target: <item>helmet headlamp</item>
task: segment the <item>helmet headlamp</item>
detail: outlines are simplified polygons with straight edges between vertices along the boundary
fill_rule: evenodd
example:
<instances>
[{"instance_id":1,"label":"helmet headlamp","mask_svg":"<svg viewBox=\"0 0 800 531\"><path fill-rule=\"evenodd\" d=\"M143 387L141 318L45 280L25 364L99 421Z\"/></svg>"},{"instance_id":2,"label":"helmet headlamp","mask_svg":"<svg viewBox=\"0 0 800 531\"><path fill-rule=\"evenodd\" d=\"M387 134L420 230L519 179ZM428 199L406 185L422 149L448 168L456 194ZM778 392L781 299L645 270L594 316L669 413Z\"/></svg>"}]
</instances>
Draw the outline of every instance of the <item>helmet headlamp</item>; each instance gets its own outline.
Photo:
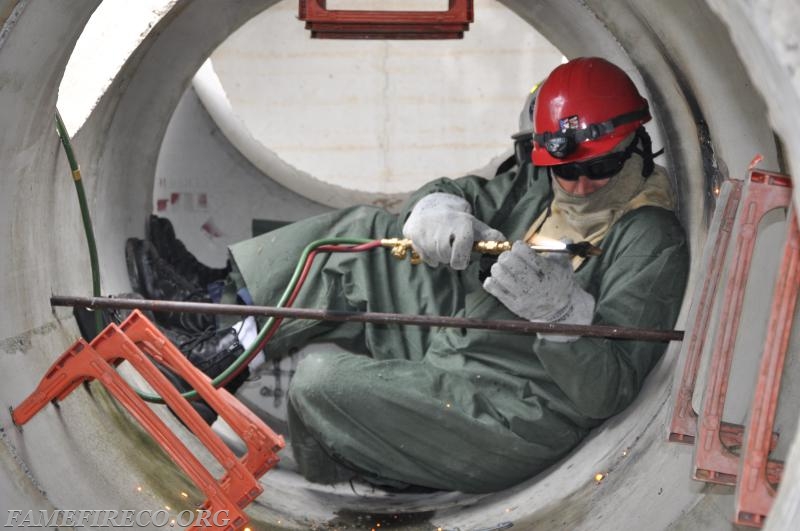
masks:
<instances>
[{"instance_id":1,"label":"helmet headlamp","mask_svg":"<svg viewBox=\"0 0 800 531\"><path fill-rule=\"evenodd\" d=\"M574 152L577 147L577 143L575 140L575 135L568 132L545 135L544 142L544 147L551 156L560 159L564 158Z\"/></svg>"},{"instance_id":2,"label":"helmet headlamp","mask_svg":"<svg viewBox=\"0 0 800 531\"><path fill-rule=\"evenodd\" d=\"M580 143L597 139L613 132L617 127L628 123L640 121L649 116L649 109L645 108L618 116L600 123L590 124L583 129L567 128L561 131L534 134L533 139L539 146L543 147L553 158L562 159L574 153ZM577 117L573 117L569 120L577 123Z\"/></svg>"}]
</instances>

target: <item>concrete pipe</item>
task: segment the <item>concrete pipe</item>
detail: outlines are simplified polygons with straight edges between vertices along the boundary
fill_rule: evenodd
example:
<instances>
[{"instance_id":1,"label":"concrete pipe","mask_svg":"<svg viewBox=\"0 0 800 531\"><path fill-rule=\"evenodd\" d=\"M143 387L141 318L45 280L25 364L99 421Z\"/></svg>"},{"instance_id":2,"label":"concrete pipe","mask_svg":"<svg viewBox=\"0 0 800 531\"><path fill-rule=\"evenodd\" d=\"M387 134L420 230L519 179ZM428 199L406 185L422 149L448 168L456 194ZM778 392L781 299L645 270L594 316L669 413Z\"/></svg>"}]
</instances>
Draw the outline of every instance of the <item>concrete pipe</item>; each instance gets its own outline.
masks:
<instances>
[{"instance_id":1,"label":"concrete pipe","mask_svg":"<svg viewBox=\"0 0 800 531\"><path fill-rule=\"evenodd\" d=\"M180 473L98 387L75 393L58 408L48 407L21 431L12 424L8 410L29 394L51 363L78 335L71 311L49 307L50 293L78 294L90 292L89 263L77 205L53 124L58 87L73 47L99 1L0 0L0 159L2 163L2 292L5 296L0 325L0 427L0 520L5 522L10 510L149 509L189 506L195 494ZM693 253L692 283L697 283L699 256L714 206L714 188L727 177L741 177L756 152L764 156L762 167L789 173L800 164L800 58L796 30L800 23L800 9L793 0L734 1L708 0L501 1L568 56L603 55L630 71L651 102L658 136L666 148L672 174L676 176L681 204L680 216L690 234ZM691 448L665 442L679 347L674 344L650 377L635 404L600 427L568 457L535 478L507 491L482 496L445 493L422 495L354 491L350 486L315 487L290 471L278 469L264 477L265 492L248 510L255 529L368 528L384 516L396 517L396 529L696 529L729 529L733 510L733 490L711 488L690 479ZM276 0L178 0L134 51L73 140L87 181L89 202L97 230L104 294L129 290L122 245L126 237L141 236L146 216L151 212L158 161L173 114L199 68L215 48L244 23L274 4ZM781 489L766 528L792 530L800 518L800 449L790 444L797 426L796 418L782 435L788 460ZM312 212L325 210L298 192L280 191ZM270 190L284 189L250 166L249 175L272 182ZM800 404L800 394L787 397L788 410ZM751 368L736 369L745 380ZM744 331L758 341L760 331ZM163 419L181 429L168 414Z\"/></svg>"}]
</instances>

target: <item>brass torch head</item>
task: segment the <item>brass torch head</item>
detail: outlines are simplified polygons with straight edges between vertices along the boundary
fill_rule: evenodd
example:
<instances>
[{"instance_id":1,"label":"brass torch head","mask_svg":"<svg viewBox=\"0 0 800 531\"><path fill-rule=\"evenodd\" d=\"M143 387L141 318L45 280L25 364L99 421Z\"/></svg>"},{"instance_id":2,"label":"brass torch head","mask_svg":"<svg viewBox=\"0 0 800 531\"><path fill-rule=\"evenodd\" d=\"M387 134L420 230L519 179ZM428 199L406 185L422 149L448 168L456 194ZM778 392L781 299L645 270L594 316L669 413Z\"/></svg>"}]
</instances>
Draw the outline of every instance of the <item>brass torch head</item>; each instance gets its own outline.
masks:
<instances>
[{"instance_id":1,"label":"brass torch head","mask_svg":"<svg viewBox=\"0 0 800 531\"><path fill-rule=\"evenodd\" d=\"M381 245L391 249L391 254L396 258L401 260L409 257L412 264L416 265L422 262L421 258L418 253L414 250L412 245L413 243L410 239L394 238L381 239Z\"/></svg>"}]
</instances>

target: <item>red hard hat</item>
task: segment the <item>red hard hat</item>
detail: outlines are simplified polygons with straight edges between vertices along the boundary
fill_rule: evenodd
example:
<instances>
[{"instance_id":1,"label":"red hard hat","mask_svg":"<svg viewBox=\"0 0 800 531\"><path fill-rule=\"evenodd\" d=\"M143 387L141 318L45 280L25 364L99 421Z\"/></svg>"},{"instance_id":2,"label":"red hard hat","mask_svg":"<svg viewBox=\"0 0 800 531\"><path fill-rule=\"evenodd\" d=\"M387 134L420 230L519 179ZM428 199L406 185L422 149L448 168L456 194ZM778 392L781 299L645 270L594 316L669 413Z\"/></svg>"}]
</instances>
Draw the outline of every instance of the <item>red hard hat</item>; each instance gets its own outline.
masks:
<instances>
[{"instance_id":1,"label":"red hard hat","mask_svg":"<svg viewBox=\"0 0 800 531\"><path fill-rule=\"evenodd\" d=\"M554 69L540 88L534 109L534 143L532 153L533 164L540 166L550 166L592 159L610 153L623 140L651 118L647 100L641 96L633 82L623 70L602 58L589 57L574 59Z\"/></svg>"}]
</instances>

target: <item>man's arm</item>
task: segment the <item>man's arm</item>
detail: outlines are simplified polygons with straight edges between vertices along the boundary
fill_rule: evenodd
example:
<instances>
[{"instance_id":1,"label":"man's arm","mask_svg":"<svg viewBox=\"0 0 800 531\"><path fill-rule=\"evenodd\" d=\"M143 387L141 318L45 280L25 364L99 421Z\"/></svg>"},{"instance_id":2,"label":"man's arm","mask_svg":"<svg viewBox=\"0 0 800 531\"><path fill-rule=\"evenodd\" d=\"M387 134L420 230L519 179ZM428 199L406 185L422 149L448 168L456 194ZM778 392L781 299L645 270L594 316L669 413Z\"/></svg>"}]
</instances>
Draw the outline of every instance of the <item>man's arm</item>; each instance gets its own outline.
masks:
<instances>
[{"instance_id":1,"label":"man's arm","mask_svg":"<svg viewBox=\"0 0 800 531\"><path fill-rule=\"evenodd\" d=\"M404 206L400 214L400 220L406 220L414 206L421 198L432 193L445 193L461 197L469 203L476 218L484 221L490 224L499 210L510 210L527 191L531 185L534 169L530 164L526 164L520 169L516 167L491 179L470 175L456 179L440 178L428 183L413 193ZM548 187L546 175L540 170L539 181L543 188Z\"/></svg>"},{"instance_id":2,"label":"man's arm","mask_svg":"<svg viewBox=\"0 0 800 531\"><path fill-rule=\"evenodd\" d=\"M597 283L596 305L593 323L646 328L668 329L673 326L681 306L688 273L688 251L683 231L673 213L662 209L645 207L627 215L618 222L604 245L607 264ZM553 380L572 402L578 411L590 418L603 419L614 415L630 404L638 393L646 376L666 349L666 343L606 339L585 337L570 343L552 342L543 337L534 342L534 351Z\"/></svg>"}]
</instances>

